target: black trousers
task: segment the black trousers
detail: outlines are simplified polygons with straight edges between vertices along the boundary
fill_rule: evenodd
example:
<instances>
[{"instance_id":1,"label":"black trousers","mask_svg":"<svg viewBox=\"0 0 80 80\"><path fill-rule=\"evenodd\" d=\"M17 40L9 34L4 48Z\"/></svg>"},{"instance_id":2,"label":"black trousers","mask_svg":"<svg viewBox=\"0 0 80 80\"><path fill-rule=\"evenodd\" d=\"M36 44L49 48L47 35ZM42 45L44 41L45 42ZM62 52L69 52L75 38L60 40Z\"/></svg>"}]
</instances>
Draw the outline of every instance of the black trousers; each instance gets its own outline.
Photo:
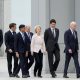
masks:
<instances>
[{"instance_id":1,"label":"black trousers","mask_svg":"<svg viewBox=\"0 0 80 80\"><path fill-rule=\"evenodd\" d=\"M50 71L51 75L55 74L54 73L54 71L56 71L59 64L60 58L60 51L58 50L53 50L55 51L50 52L52 51L48 51L48 58ZM54 62L54 58L55 56L55 60Z\"/></svg>"},{"instance_id":2,"label":"black trousers","mask_svg":"<svg viewBox=\"0 0 80 80\"><path fill-rule=\"evenodd\" d=\"M28 52L28 57L26 57L26 61L27 69L26 70L29 75L29 70L33 64L34 62L34 58L31 54L31 52Z\"/></svg>"},{"instance_id":3,"label":"black trousers","mask_svg":"<svg viewBox=\"0 0 80 80\"><path fill-rule=\"evenodd\" d=\"M70 54L71 53L66 53L65 56L65 64L64 71L64 75L67 75L67 72L70 60L71 60L71 57L73 57L76 70L77 77L78 76L80 71L79 66L78 57L78 53L74 53Z\"/></svg>"},{"instance_id":4,"label":"black trousers","mask_svg":"<svg viewBox=\"0 0 80 80\"><path fill-rule=\"evenodd\" d=\"M27 66L26 62L27 64L26 57L26 53L22 53L18 54L20 55L19 59L20 57L20 66L17 68L20 69L21 67L22 75L27 75L27 70L26 72Z\"/></svg>"},{"instance_id":5,"label":"black trousers","mask_svg":"<svg viewBox=\"0 0 80 80\"><path fill-rule=\"evenodd\" d=\"M11 53L7 52L7 58L8 70L9 75L14 74L15 70L16 71L18 64L18 58L17 58L15 53ZM12 69L12 56L14 60L14 66L12 71Z\"/></svg>"},{"instance_id":6,"label":"black trousers","mask_svg":"<svg viewBox=\"0 0 80 80\"><path fill-rule=\"evenodd\" d=\"M24 76L24 72L26 76L28 73L29 75L29 70L32 65L34 62L34 58L31 54L31 52L28 52L28 58L27 56L26 58L24 54L24 60L25 65L24 63L25 69L25 73L24 71L23 74ZM15 75L17 75L19 72L21 67L20 66L20 62L14 74ZM21 61L21 63L22 63L22 62Z\"/></svg>"},{"instance_id":7,"label":"black trousers","mask_svg":"<svg viewBox=\"0 0 80 80\"><path fill-rule=\"evenodd\" d=\"M34 73L37 73L38 71L38 76L42 76L41 75L43 64L43 54L40 50L39 53L34 52L35 65L34 68Z\"/></svg>"}]
</instances>

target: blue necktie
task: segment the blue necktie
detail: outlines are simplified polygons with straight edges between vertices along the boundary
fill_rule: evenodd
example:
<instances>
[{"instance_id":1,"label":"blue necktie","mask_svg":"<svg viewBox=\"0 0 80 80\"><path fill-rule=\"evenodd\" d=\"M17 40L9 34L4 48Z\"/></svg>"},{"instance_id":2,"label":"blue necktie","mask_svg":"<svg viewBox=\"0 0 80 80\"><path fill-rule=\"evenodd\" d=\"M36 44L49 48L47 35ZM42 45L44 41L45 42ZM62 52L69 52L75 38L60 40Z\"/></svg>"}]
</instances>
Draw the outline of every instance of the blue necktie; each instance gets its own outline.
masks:
<instances>
[{"instance_id":1,"label":"blue necktie","mask_svg":"<svg viewBox=\"0 0 80 80\"><path fill-rule=\"evenodd\" d=\"M22 37L24 42L25 42L25 38L24 33L22 33Z\"/></svg>"}]
</instances>

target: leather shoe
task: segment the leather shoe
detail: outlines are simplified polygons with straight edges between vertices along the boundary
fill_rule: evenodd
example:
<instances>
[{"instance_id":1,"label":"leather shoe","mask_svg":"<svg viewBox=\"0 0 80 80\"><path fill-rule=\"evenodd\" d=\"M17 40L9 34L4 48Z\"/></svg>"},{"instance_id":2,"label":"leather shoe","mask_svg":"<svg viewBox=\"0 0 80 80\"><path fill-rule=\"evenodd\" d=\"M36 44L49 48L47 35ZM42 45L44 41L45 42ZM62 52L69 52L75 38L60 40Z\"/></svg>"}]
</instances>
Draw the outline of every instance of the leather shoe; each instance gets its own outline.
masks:
<instances>
[{"instance_id":1,"label":"leather shoe","mask_svg":"<svg viewBox=\"0 0 80 80\"><path fill-rule=\"evenodd\" d=\"M70 78L66 75L62 76L65 78Z\"/></svg>"}]
</instances>

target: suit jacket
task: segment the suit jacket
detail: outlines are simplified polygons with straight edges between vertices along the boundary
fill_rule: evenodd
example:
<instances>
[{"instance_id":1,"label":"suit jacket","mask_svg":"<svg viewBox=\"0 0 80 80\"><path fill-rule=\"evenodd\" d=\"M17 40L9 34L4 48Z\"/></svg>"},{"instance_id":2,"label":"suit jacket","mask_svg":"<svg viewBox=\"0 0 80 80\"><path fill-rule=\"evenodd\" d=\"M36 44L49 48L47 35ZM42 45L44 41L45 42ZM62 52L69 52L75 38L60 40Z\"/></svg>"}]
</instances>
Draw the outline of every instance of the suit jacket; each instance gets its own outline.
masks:
<instances>
[{"instance_id":1,"label":"suit jacket","mask_svg":"<svg viewBox=\"0 0 80 80\"><path fill-rule=\"evenodd\" d=\"M28 51L31 51L31 42L30 38L29 38L27 33L25 33L25 34L27 38L27 47ZM30 32L31 40L32 38L33 34L34 33Z\"/></svg>"},{"instance_id":2,"label":"suit jacket","mask_svg":"<svg viewBox=\"0 0 80 80\"><path fill-rule=\"evenodd\" d=\"M6 47L6 51L7 53L9 49L12 49L14 52L14 38L16 34L16 32L14 32L15 35L12 34L10 30L6 32L5 35L5 43Z\"/></svg>"},{"instance_id":3,"label":"suit jacket","mask_svg":"<svg viewBox=\"0 0 80 80\"><path fill-rule=\"evenodd\" d=\"M70 29L69 29L65 32L64 37L65 48L64 52L66 53L70 53L67 51L70 49L72 49L73 54L75 52L77 52L78 48L79 50L78 41L77 32L75 31L76 38L75 39Z\"/></svg>"},{"instance_id":4,"label":"suit jacket","mask_svg":"<svg viewBox=\"0 0 80 80\"><path fill-rule=\"evenodd\" d=\"M55 28L56 37L54 39L53 34L53 32L52 34L51 28L49 28L45 31L44 35L44 39L47 51L49 51L60 50L59 47L58 43L59 33L59 29Z\"/></svg>"},{"instance_id":5,"label":"suit jacket","mask_svg":"<svg viewBox=\"0 0 80 80\"><path fill-rule=\"evenodd\" d=\"M18 33L16 34L18 35L16 35L14 44L15 52L18 52L19 54L22 53L26 53L24 52L28 51L27 46L28 41L27 43L27 38L24 32L25 41L24 41L20 32Z\"/></svg>"},{"instance_id":6,"label":"suit jacket","mask_svg":"<svg viewBox=\"0 0 80 80\"><path fill-rule=\"evenodd\" d=\"M0 32L0 48L3 42L3 33L1 29Z\"/></svg>"}]
</instances>

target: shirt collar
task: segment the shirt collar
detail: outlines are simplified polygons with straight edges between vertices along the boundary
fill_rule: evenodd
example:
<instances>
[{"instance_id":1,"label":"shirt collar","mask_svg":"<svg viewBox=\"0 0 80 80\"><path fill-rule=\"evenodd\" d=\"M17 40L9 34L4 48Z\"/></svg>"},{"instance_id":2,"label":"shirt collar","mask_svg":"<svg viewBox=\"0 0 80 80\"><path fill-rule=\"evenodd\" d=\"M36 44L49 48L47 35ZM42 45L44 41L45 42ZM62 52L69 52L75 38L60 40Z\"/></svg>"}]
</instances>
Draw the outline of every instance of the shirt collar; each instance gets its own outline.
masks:
<instances>
[{"instance_id":1,"label":"shirt collar","mask_svg":"<svg viewBox=\"0 0 80 80\"><path fill-rule=\"evenodd\" d=\"M23 35L23 32L20 31L20 34Z\"/></svg>"},{"instance_id":2,"label":"shirt collar","mask_svg":"<svg viewBox=\"0 0 80 80\"><path fill-rule=\"evenodd\" d=\"M52 31L54 29L55 31L55 28L50 27Z\"/></svg>"},{"instance_id":3,"label":"shirt collar","mask_svg":"<svg viewBox=\"0 0 80 80\"><path fill-rule=\"evenodd\" d=\"M70 27L70 29L73 35L73 31Z\"/></svg>"},{"instance_id":4,"label":"shirt collar","mask_svg":"<svg viewBox=\"0 0 80 80\"><path fill-rule=\"evenodd\" d=\"M10 28L10 32L13 33L13 32Z\"/></svg>"},{"instance_id":5,"label":"shirt collar","mask_svg":"<svg viewBox=\"0 0 80 80\"><path fill-rule=\"evenodd\" d=\"M30 32L25 32L28 34L30 34Z\"/></svg>"}]
</instances>

